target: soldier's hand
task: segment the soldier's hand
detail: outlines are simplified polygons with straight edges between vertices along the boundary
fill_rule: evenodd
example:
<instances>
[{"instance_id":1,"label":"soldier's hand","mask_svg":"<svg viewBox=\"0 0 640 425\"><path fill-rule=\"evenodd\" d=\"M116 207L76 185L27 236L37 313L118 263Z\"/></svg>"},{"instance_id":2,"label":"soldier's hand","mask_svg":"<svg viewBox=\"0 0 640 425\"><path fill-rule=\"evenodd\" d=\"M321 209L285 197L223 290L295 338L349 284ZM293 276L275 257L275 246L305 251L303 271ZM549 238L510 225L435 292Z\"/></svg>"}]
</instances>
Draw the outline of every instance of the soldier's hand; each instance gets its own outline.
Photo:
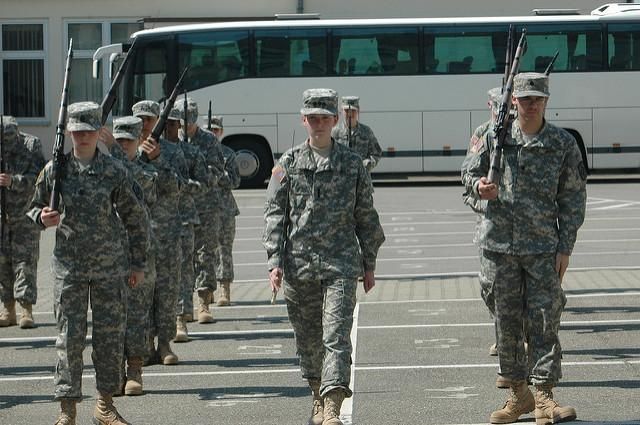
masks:
<instances>
[{"instance_id":1,"label":"soldier's hand","mask_svg":"<svg viewBox=\"0 0 640 425\"><path fill-rule=\"evenodd\" d=\"M99 131L99 140L103 142L108 149L110 149L116 141L111 131L107 128L103 126Z\"/></svg>"},{"instance_id":2,"label":"soldier's hand","mask_svg":"<svg viewBox=\"0 0 640 425\"><path fill-rule=\"evenodd\" d=\"M156 159L160 154L160 146L158 142L151 137L146 138L140 145L140 149L147 154L147 157L151 160Z\"/></svg>"},{"instance_id":3,"label":"soldier's hand","mask_svg":"<svg viewBox=\"0 0 640 425\"><path fill-rule=\"evenodd\" d=\"M4 173L0 174L0 186L3 187L7 187L7 188L11 186L12 179L12 175L7 173Z\"/></svg>"},{"instance_id":4,"label":"soldier's hand","mask_svg":"<svg viewBox=\"0 0 640 425\"><path fill-rule=\"evenodd\" d=\"M282 282L282 278L283 272L281 268L277 267L276 267L269 272L269 281L272 292L276 292L280 289Z\"/></svg>"},{"instance_id":5,"label":"soldier's hand","mask_svg":"<svg viewBox=\"0 0 640 425\"><path fill-rule=\"evenodd\" d=\"M41 212L40 219L42 223L45 227L49 227L56 226L60 223L60 216L59 211L53 210L49 207L44 207Z\"/></svg>"},{"instance_id":6,"label":"soldier's hand","mask_svg":"<svg viewBox=\"0 0 640 425\"><path fill-rule=\"evenodd\" d=\"M498 194L498 190L497 186L493 183L489 182L486 177L481 177L478 184L478 194L480 198L484 200L493 200L497 198Z\"/></svg>"},{"instance_id":7,"label":"soldier's hand","mask_svg":"<svg viewBox=\"0 0 640 425\"><path fill-rule=\"evenodd\" d=\"M372 271L365 271L363 282L363 286L366 294L367 293L375 286L375 279L374 272Z\"/></svg>"},{"instance_id":8,"label":"soldier's hand","mask_svg":"<svg viewBox=\"0 0 640 425\"><path fill-rule=\"evenodd\" d=\"M567 269L569 264L569 260L570 256L566 254L561 253L557 253L556 256L556 260L555 269L558 274L560 282L561 284L563 280L563 277Z\"/></svg>"},{"instance_id":9,"label":"soldier's hand","mask_svg":"<svg viewBox=\"0 0 640 425\"><path fill-rule=\"evenodd\" d=\"M135 288L136 287L144 282L144 271L133 271L133 269L130 273L128 280L128 284L131 288Z\"/></svg>"}]
</instances>

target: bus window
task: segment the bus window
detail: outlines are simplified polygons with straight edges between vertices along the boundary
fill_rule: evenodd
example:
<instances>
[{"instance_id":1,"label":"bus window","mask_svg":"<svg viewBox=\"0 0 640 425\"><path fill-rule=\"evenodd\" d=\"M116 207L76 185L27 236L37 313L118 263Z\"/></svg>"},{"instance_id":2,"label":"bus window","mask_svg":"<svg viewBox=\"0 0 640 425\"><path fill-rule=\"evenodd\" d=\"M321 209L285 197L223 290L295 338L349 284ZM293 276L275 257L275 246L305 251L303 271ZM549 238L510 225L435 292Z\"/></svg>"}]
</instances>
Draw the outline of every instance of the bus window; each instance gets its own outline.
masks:
<instances>
[{"instance_id":1,"label":"bus window","mask_svg":"<svg viewBox=\"0 0 640 425\"><path fill-rule=\"evenodd\" d=\"M436 73L456 74L473 73L486 73L501 72L504 66L507 32L507 27L454 27L450 28L430 27L424 27L424 44L425 70L427 74Z\"/></svg>"},{"instance_id":2,"label":"bus window","mask_svg":"<svg viewBox=\"0 0 640 425\"><path fill-rule=\"evenodd\" d=\"M166 97L168 90L166 86L166 82L170 51L168 50L171 43L169 39L164 39L151 42L139 47L141 53L136 54L133 75L133 87L130 87L133 97L130 106L142 100L153 100L158 101ZM130 113L130 109L122 112L126 113Z\"/></svg>"},{"instance_id":3,"label":"bus window","mask_svg":"<svg viewBox=\"0 0 640 425\"><path fill-rule=\"evenodd\" d=\"M259 30L255 32L256 72L258 77L312 76L326 75L326 30L282 30Z\"/></svg>"},{"instance_id":4,"label":"bus window","mask_svg":"<svg viewBox=\"0 0 640 425\"><path fill-rule=\"evenodd\" d=\"M608 27L608 57L609 69L613 71L630 70L636 70L640 69L640 26L632 24L610 24Z\"/></svg>"},{"instance_id":5,"label":"bus window","mask_svg":"<svg viewBox=\"0 0 640 425\"><path fill-rule=\"evenodd\" d=\"M568 25L566 24L561 27L553 25L533 25L527 26L527 50L521 61L521 71L527 71L544 72L557 50L560 54L553 65L553 72L597 71L602 70L602 39L601 26L581 24L574 29L567 30Z\"/></svg>"},{"instance_id":6,"label":"bus window","mask_svg":"<svg viewBox=\"0 0 640 425\"><path fill-rule=\"evenodd\" d=\"M334 30L332 41L333 54L331 68L333 74L346 75L383 74L389 75L408 74L417 74L419 65L418 52L418 33L417 28L411 27L404 28L384 27L375 29L369 28L343 28Z\"/></svg>"},{"instance_id":7,"label":"bus window","mask_svg":"<svg viewBox=\"0 0 640 425\"><path fill-rule=\"evenodd\" d=\"M190 69L185 80L185 90L193 90L226 81L241 78L248 75L249 64L248 31L199 31L201 32L186 33L178 35L178 53L181 66L189 65Z\"/></svg>"}]
</instances>

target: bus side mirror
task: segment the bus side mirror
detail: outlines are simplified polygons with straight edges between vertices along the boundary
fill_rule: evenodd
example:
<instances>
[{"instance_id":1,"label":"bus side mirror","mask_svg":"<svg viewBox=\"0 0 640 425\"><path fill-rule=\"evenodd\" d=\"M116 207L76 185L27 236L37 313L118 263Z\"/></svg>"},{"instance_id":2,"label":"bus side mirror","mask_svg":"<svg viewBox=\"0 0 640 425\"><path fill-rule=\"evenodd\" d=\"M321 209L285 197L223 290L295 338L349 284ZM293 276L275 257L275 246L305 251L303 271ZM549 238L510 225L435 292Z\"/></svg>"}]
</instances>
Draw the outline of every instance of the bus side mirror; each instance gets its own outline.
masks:
<instances>
[{"instance_id":1,"label":"bus side mirror","mask_svg":"<svg viewBox=\"0 0 640 425\"><path fill-rule=\"evenodd\" d=\"M92 75L93 79L98 79L100 74L100 61L93 61L92 65Z\"/></svg>"}]
</instances>

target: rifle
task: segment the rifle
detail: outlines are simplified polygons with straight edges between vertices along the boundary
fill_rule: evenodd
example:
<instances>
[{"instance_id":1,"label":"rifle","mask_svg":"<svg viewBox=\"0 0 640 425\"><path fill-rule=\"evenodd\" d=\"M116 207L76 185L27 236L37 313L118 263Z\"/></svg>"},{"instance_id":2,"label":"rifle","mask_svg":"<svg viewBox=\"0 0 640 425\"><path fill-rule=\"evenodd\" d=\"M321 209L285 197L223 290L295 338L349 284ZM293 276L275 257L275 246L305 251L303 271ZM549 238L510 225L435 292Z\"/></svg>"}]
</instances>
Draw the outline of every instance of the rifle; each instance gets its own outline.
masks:
<instances>
[{"instance_id":1,"label":"rifle","mask_svg":"<svg viewBox=\"0 0 640 425\"><path fill-rule=\"evenodd\" d=\"M556 51L554 55L544 72L545 76L549 76L555 62L559 54L559 51Z\"/></svg>"},{"instance_id":2,"label":"rifle","mask_svg":"<svg viewBox=\"0 0 640 425\"><path fill-rule=\"evenodd\" d=\"M56 128L56 134L53 148L52 169L53 181L49 206L53 210L58 211L60 202L62 179L65 165L64 146L65 132L67 116L68 96L68 92L71 67L71 63L73 58L72 39L70 39L65 68L65 73L61 97L58 121Z\"/></svg>"},{"instance_id":3,"label":"rifle","mask_svg":"<svg viewBox=\"0 0 640 425\"><path fill-rule=\"evenodd\" d=\"M513 44L514 34L515 30L513 24L510 24L508 32L508 36L506 49L505 68L504 74L502 80L502 88L504 89L506 82L508 78L514 53L513 48Z\"/></svg>"},{"instance_id":4,"label":"rifle","mask_svg":"<svg viewBox=\"0 0 640 425\"><path fill-rule=\"evenodd\" d=\"M7 222L6 199L6 189L3 185L0 189L0 251L4 250L5 228ZM4 149L4 123L2 114L0 114L0 173L4 174L6 171L6 167Z\"/></svg>"},{"instance_id":5,"label":"rifle","mask_svg":"<svg viewBox=\"0 0 640 425\"><path fill-rule=\"evenodd\" d=\"M189 143L188 126L188 105L187 96L187 92L185 89L184 94L184 99L183 103L184 113L184 125L185 143Z\"/></svg>"},{"instance_id":6,"label":"rifle","mask_svg":"<svg viewBox=\"0 0 640 425\"><path fill-rule=\"evenodd\" d=\"M210 99L208 106L207 125L207 129L208 131L212 131L212 126L211 122L212 116L212 102Z\"/></svg>"},{"instance_id":7,"label":"rifle","mask_svg":"<svg viewBox=\"0 0 640 425\"><path fill-rule=\"evenodd\" d=\"M117 98L117 90L132 57L131 53L138 38L135 38L118 70L106 95L101 104L102 111L101 124L105 124Z\"/></svg>"},{"instance_id":8,"label":"rifle","mask_svg":"<svg viewBox=\"0 0 640 425\"><path fill-rule=\"evenodd\" d=\"M184 77L189 68L190 67L186 66L183 71L178 80L171 94L167 100L166 98L166 103L162 111L158 120L153 128L150 136L158 142L163 131L170 112L174 105L176 99Z\"/></svg>"},{"instance_id":9,"label":"rifle","mask_svg":"<svg viewBox=\"0 0 640 425\"><path fill-rule=\"evenodd\" d=\"M349 148L353 148L352 143L352 123L351 125L352 119L352 109L351 104L348 104L348 110L349 112L347 116L347 129L348 131L347 136L347 140Z\"/></svg>"},{"instance_id":10,"label":"rifle","mask_svg":"<svg viewBox=\"0 0 640 425\"><path fill-rule=\"evenodd\" d=\"M517 48L513 57L508 78L506 83L503 87L503 92L498 116L493 128L493 136L496 141L495 146L491 153L490 166L487 178L490 183L498 184L500 177L500 168L503 144L508 134L510 127L510 114L512 102L513 80L519 69L520 59L526 48L526 29L523 29Z\"/></svg>"}]
</instances>

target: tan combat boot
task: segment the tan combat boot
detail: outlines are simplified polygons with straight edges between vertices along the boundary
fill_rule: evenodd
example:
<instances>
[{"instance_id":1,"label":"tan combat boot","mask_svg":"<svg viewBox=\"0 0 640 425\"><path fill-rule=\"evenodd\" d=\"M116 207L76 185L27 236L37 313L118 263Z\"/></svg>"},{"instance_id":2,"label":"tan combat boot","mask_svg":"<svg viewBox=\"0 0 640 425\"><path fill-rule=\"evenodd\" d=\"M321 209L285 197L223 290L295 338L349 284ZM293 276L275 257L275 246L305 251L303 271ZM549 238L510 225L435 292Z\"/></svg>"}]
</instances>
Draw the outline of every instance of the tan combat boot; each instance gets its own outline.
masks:
<instances>
[{"instance_id":1,"label":"tan combat boot","mask_svg":"<svg viewBox=\"0 0 640 425\"><path fill-rule=\"evenodd\" d=\"M512 384L512 380L509 378L499 375L498 376L496 380L496 387L502 389L508 389L510 388Z\"/></svg>"},{"instance_id":2,"label":"tan combat boot","mask_svg":"<svg viewBox=\"0 0 640 425\"><path fill-rule=\"evenodd\" d=\"M91 421L95 425L132 425L121 416L113 405L113 401L111 395L101 394L98 397L94 411L94 416Z\"/></svg>"},{"instance_id":3,"label":"tan combat boot","mask_svg":"<svg viewBox=\"0 0 640 425\"><path fill-rule=\"evenodd\" d=\"M498 354L497 348L497 344L495 342L489 349L489 356L497 356Z\"/></svg>"},{"instance_id":4,"label":"tan combat boot","mask_svg":"<svg viewBox=\"0 0 640 425\"><path fill-rule=\"evenodd\" d=\"M308 421L307 425L322 425L324 416L323 413L324 405L322 397L320 395L320 387L321 383L319 379L309 379L308 381L310 389L312 390L313 402L311 415Z\"/></svg>"},{"instance_id":5,"label":"tan combat boot","mask_svg":"<svg viewBox=\"0 0 640 425\"><path fill-rule=\"evenodd\" d=\"M184 319L184 315L177 315L176 322L176 335L173 342L188 342L189 340L188 331L186 323Z\"/></svg>"},{"instance_id":6,"label":"tan combat boot","mask_svg":"<svg viewBox=\"0 0 640 425\"><path fill-rule=\"evenodd\" d=\"M185 322L194 322L194 320L193 313L185 313L183 316Z\"/></svg>"},{"instance_id":7,"label":"tan combat boot","mask_svg":"<svg viewBox=\"0 0 640 425\"><path fill-rule=\"evenodd\" d=\"M21 308L21 318L19 324L20 328L25 329L35 328L34 321L32 311L32 304L25 302L20 302Z\"/></svg>"},{"instance_id":8,"label":"tan combat boot","mask_svg":"<svg viewBox=\"0 0 640 425\"><path fill-rule=\"evenodd\" d=\"M158 341L158 355L161 363L165 365L174 365L178 364L178 358L172 351L169 342L162 342Z\"/></svg>"},{"instance_id":9,"label":"tan combat boot","mask_svg":"<svg viewBox=\"0 0 640 425\"><path fill-rule=\"evenodd\" d=\"M3 302L3 307L0 311L0 327L6 327L18 324L17 323L15 304L15 299L7 302Z\"/></svg>"},{"instance_id":10,"label":"tan combat boot","mask_svg":"<svg viewBox=\"0 0 640 425\"><path fill-rule=\"evenodd\" d=\"M141 357L131 357L126 360L128 365L126 375L127 375L125 388L124 389L124 394L128 396L141 395L143 394L142 367L143 361Z\"/></svg>"},{"instance_id":11,"label":"tan combat boot","mask_svg":"<svg viewBox=\"0 0 640 425\"><path fill-rule=\"evenodd\" d=\"M198 289L198 299L199 303L198 308L198 322L202 324L207 323L213 323L214 319L209 309L209 305L213 300L213 291L209 289Z\"/></svg>"},{"instance_id":12,"label":"tan combat boot","mask_svg":"<svg viewBox=\"0 0 640 425\"><path fill-rule=\"evenodd\" d=\"M324 405L323 416L324 414L322 425L343 425L343 423L340 419L340 411L342 403L345 397L345 393L341 390L337 389L331 391L325 395L323 399Z\"/></svg>"},{"instance_id":13,"label":"tan combat boot","mask_svg":"<svg viewBox=\"0 0 640 425\"><path fill-rule=\"evenodd\" d=\"M513 381L510 390L510 395L502 409L493 412L490 417L490 423L495 424L506 424L516 422L521 415L533 411L535 407L535 401L533 395L527 385L526 381Z\"/></svg>"},{"instance_id":14,"label":"tan combat boot","mask_svg":"<svg viewBox=\"0 0 640 425\"><path fill-rule=\"evenodd\" d=\"M76 405L77 401L70 399L61 399L60 403L61 407L60 412L58 416L54 425L76 425Z\"/></svg>"},{"instance_id":15,"label":"tan combat boot","mask_svg":"<svg viewBox=\"0 0 640 425\"><path fill-rule=\"evenodd\" d=\"M535 410L536 425L544 425L575 420L577 417L576 410L570 406L560 407L557 402L553 400L552 385L546 384L544 385L536 385Z\"/></svg>"},{"instance_id":16,"label":"tan combat boot","mask_svg":"<svg viewBox=\"0 0 640 425\"><path fill-rule=\"evenodd\" d=\"M221 285L219 288L218 295L219 297L217 303L218 306L229 306L230 304L230 281L223 281L222 283L221 281Z\"/></svg>"}]
</instances>

